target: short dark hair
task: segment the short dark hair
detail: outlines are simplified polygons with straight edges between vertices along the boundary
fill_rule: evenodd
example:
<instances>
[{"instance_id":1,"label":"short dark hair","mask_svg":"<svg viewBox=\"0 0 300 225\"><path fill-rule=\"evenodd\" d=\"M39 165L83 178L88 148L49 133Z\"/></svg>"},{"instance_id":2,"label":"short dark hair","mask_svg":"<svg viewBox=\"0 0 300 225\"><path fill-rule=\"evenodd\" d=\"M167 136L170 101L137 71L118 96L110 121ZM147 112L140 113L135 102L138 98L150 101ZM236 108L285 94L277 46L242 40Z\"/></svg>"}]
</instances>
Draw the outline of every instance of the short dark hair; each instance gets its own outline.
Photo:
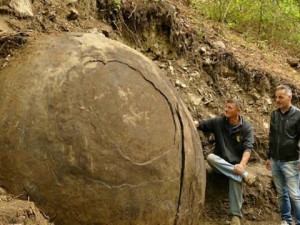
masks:
<instances>
[{"instance_id":1,"label":"short dark hair","mask_svg":"<svg viewBox=\"0 0 300 225\"><path fill-rule=\"evenodd\" d=\"M285 92L288 96L292 96L292 90L288 85L282 84L280 86L279 84L276 88L276 92L278 90L285 90Z\"/></svg>"},{"instance_id":2,"label":"short dark hair","mask_svg":"<svg viewBox=\"0 0 300 225\"><path fill-rule=\"evenodd\" d=\"M235 105L238 109L242 110L242 105L240 100L236 98L231 98L227 100L227 103L231 103L235 104Z\"/></svg>"}]
</instances>

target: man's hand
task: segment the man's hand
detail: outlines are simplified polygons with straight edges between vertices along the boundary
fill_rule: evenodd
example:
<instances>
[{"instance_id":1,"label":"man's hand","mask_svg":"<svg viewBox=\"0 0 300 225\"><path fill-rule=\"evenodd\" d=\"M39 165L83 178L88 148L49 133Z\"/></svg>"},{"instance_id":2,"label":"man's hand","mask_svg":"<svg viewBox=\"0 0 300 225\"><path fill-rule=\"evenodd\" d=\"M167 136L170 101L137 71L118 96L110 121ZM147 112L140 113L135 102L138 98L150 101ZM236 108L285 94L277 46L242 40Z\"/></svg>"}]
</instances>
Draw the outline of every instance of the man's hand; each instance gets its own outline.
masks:
<instances>
[{"instance_id":1,"label":"man's hand","mask_svg":"<svg viewBox=\"0 0 300 225\"><path fill-rule=\"evenodd\" d=\"M270 170L271 170L270 160L268 158L265 163L267 169Z\"/></svg>"},{"instance_id":2,"label":"man's hand","mask_svg":"<svg viewBox=\"0 0 300 225\"><path fill-rule=\"evenodd\" d=\"M245 150L243 154L242 159L238 165L237 163L234 167L234 173L240 175L242 175L246 168L246 166L250 157L250 151L246 150Z\"/></svg>"},{"instance_id":3,"label":"man's hand","mask_svg":"<svg viewBox=\"0 0 300 225\"><path fill-rule=\"evenodd\" d=\"M195 120L194 119L194 124L196 128L198 128L200 124L199 125L199 121Z\"/></svg>"},{"instance_id":4,"label":"man's hand","mask_svg":"<svg viewBox=\"0 0 300 225\"><path fill-rule=\"evenodd\" d=\"M234 167L234 172L235 174L242 175L246 168L246 164L239 163L241 164L236 164Z\"/></svg>"}]
</instances>

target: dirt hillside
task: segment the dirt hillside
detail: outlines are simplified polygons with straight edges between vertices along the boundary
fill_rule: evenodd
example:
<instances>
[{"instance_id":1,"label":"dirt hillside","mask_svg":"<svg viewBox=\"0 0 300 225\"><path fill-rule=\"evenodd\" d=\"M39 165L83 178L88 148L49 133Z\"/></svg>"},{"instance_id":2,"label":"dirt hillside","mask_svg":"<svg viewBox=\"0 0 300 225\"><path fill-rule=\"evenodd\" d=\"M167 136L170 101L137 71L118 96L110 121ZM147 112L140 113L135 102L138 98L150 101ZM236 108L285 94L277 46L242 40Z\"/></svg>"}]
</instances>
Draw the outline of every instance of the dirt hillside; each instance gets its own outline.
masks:
<instances>
[{"instance_id":1,"label":"dirt hillside","mask_svg":"<svg viewBox=\"0 0 300 225\"><path fill-rule=\"evenodd\" d=\"M189 5L188 1L147 1L124 0L117 6L107 3L110 1L82 0L43 0L21 1L20 5L12 4L16 1L1 1L0 10L0 67L6 67L15 57L25 57L19 54L18 49L43 35L64 32L81 32L100 33L109 38L123 42L141 52L154 61L168 77L179 93L195 119L208 118L220 115L223 111L223 105L228 97L237 97L242 99L244 110L243 114L252 124L255 130L256 145L251 162L251 170L259 175L260 185L251 188L245 187L244 224L275 224L270 218L278 219L276 194L271 181L270 173L264 169L265 152L268 144L269 114L275 107L273 99L274 88L281 83L289 84L293 88L295 105L299 106L300 78L298 68L290 66L291 57L282 52L272 51L265 46L258 43L248 43L236 34L217 24L203 18ZM208 176L205 214L199 224L223 224L227 219L228 202L226 190L219 190L220 185L226 185L226 180L213 176ZM201 135L205 155L212 149L208 141L208 137ZM16 223L4 219L1 224L9 224ZM9 202L15 204L17 200L13 197ZM22 200L27 194L19 193ZM24 220L21 224L31 224ZM0 219L5 217L0 212Z\"/></svg>"}]
</instances>

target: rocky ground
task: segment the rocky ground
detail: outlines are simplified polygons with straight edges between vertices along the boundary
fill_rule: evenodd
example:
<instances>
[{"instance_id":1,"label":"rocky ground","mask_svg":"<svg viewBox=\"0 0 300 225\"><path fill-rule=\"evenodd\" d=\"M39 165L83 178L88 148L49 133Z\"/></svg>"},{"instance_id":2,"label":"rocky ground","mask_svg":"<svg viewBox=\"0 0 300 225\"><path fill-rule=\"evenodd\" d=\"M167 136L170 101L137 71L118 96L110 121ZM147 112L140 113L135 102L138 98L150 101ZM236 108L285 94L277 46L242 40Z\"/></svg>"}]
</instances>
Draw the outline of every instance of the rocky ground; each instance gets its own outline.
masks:
<instances>
[{"instance_id":1,"label":"rocky ground","mask_svg":"<svg viewBox=\"0 0 300 225\"><path fill-rule=\"evenodd\" d=\"M7 193L4 189L0 188L0 225L24 225L22 224L30 225L49 225L53 224L47 221L49 218L38 209L33 202L29 201L22 200L18 199L22 196L13 196Z\"/></svg>"},{"instance_id":2,"label":"rocky ground","mask_svg":"<svg viewBox=\"0 0 300 225\"><path fill-rule=\"evenodd\" d=\"M298 69L299 60L285 54L284 50L277 49L272 51L265 45L261 43L248 43L237 34L228 30L221 25L203 19L201 15L191 9L186 1L151 1L145 2L130 0L122 0L119 8L103 2L94 0L28 0L10 1L1 1L0 10L0 64L2 68L8 65L13 58L18 56L18 49L37 38L42 34L65 32L92 32L101 33L107 37L118 40L140 51L153 60L161 69L175 86L195 119L210 118L223 113L223 105L228 97L237 97L243 100L244 115L253 125L255 129L256 144L251 163L250 169L259 176L259 184L255 187L245 187L244 224L273 224L278 220L277 201L275 191L271 181L270 172L264 169L264 156L266 148L269 125L269 114L275 107L273 99L274 87L280 83L290 84L294 92L294 103L299 106L300 81ZM204 218L198 224L225 224L229 219L227 215L228 202L226 189L220 187L226 187L226 179L217 176L208 176L205 212ZM5 197L0 199L0 224L48 224L39 221L42 216L32 203L19 201L16 197ZM205 155L212 149L207 137L201 135ZM16 218L11 219L10 214L15 211ZM20 207L23 211L17 211Z\"/></svg>"}]
</instances>

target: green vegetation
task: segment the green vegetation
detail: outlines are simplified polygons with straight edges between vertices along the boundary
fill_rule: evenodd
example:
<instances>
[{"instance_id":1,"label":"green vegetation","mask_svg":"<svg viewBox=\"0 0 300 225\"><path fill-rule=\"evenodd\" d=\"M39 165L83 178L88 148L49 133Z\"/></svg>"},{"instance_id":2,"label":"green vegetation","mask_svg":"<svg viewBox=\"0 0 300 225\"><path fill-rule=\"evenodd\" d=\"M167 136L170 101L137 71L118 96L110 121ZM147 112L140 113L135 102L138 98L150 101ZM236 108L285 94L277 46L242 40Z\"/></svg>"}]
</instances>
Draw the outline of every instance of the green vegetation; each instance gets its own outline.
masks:
<instances>
[{"instance_id":1,"label":"green vegetation","mask_svg":"<svg viewBox=\"0 0 300 225\"><path fill-rule=\"evenodd\" d=\"M192 0L193 4L200 13L212 19L226 24L230 28L243 34L246 39L255 41L268 43L271 47L281 47L285 48L294 54L300 56L300 0Z\"/></svg>"},{"instance_id":2,"label":"green vegetation","mask_svg":"<svg viewBox=\"0 0 300 225\"><path fill-rule=\"evenodd\" d=\"M120 9L121 5L121 0L115 0L113 1L115 6L116 6L116 8Z\"/></svg>"},{"instance_id":3,"label":"green vegetation","mask_svg":"<svg viewBox=\"0 0 300 225\"><path fill-rule=\"evenodd\" d=\"M118 10L121 8L121 0L110 0L106 1L106 3L108 7L108 8Z\"/></svg>"}]
</instances>

